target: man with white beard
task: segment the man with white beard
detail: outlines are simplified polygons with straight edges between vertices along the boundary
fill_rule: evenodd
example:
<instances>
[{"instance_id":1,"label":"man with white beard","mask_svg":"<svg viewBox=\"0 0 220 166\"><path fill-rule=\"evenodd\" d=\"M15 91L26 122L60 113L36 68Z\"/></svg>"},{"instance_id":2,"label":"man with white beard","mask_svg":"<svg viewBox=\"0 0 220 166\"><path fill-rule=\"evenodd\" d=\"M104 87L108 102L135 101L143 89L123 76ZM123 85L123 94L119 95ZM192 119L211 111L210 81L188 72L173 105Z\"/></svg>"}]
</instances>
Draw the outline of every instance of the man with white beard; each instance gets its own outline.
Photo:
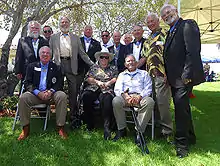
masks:
<instances>
[{"instance_id":1,"label":"man with white beard","mask_svg":"<svg viewBox=\"0 0 220 166\"><path fill-rule=\"evenodd\" d=\"M40 36L41 26L41 24L36 21L30 21L28 25L28 36L26 37L21 37L19 40L16 53L15 64L15 74L16 74L18 79L23 81L26 74L26 69L28 64L33 62L40 61L39 54L39 49L44 46L49 46L49 44L47 40Z\"/></svg>"},{"instance_id":2,"label":"man with white beard","mask_svg":"<svg viewBox=\"0 0 220 166\"><path fill-rule=\"evenodd\" d=\"M50 47L52 50L53 59L57 65L61 66L61 70L63 77L65 76L67 80L68 88L69 101L70 115L70 120L72 121L71 125L73 129L79 127L76 108L77 108L77 95L82 81L83 81L84 77L84 73L82 72L81 71L82 65L79 64L79 61L83 61L89 66L93 65L94 64L90 59L88 55L85 52L83 48L79 37L71 32L70 31L70 25L71 23L69 18L65 16L61 16L59 22L60 32L57 33L51 36L49 43L50 43Z\"/></svg>"}]
</instances>

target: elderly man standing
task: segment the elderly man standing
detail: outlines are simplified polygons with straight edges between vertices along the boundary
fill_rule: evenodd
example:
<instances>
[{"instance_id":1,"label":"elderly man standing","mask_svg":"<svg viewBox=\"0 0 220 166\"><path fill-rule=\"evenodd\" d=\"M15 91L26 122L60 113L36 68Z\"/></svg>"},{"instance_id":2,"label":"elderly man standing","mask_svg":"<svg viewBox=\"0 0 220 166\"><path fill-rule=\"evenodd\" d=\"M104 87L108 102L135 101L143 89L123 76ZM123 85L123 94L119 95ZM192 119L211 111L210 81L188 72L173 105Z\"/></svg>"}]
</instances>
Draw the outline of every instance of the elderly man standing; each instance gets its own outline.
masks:
<instances>
[{"instance_id":1,"label":"elderly man standing","mask_svg":"<svg viewBox=\"0 0 220 166\"><path fill-rule=\"evenodd\" d=\"M25 74L26 76L26 71L27 65L33 62L40 61L39 54L39 49L43 46L49 46L49 44L47 40L40 36L41 26L37 21L30 21L28 25L28 35L29 36L20 38L18 44L16 53L15 64L15 74L16 74L18 79L20 79L24 80Z\"/></svg>"},{"instance_id":2,"label":"elderly man standing","mask_svg":"<svg viewBox=\"0 0 220 166\"><path fill-rule=\"evenodd\" d=\"M201 50L200 32L197 23L193 20L184 20L178 16L177 9L173 5L167 4L161 8L161 16L165 23L169 25L170 29L167 35L164 50L164 60L167 79L170 85L175 109L175 119L176 129L175 138L176 152L178 157L182 158L187 156L189 149L189 145L196 143L196 137L194 131L191 113L189 102L189 93L194 85L197 85L204 82L204 76L203 69L200 52Z\"/></svg>"},{"instance_id":3,"label":"elderly man standing","mask_svg":"<svg viewBox=\"0 0 220 166\"><path fill-rule=\"evenodd\" d=\"M154 109L154 102L152 98L150 97L152 93L152 83L151 78L147 72L148 71L141 70L136 68L137 64L135 57L132 55L128 55L125 59L125 67L128 69L121 73L120 73L117 79L114 90L116 97L112 100L114 114L116 119L118 130L117 134L116 135L113 140L116 141L121 138L125 136L126 136L126 118L125 113L126 109L130 109L128 108L133 106L138 108L137 110L138 114L137 119L140 125L141 131L143 134L147 125L147 124L151 118L151 114L153 109ZM135 137L135 143L139 144L140 139L137 134Z\"/></svg>"},{"instance_id":4,"label":"elderly man standing","mask_svg":"<svg viewBox=\"0 0 220 166\"><path fill-rule=\"evenodd\" d=\"M143 38L143 35L144 31L142 26L140 25L135 25L133 28L133 29L132 33L134 37L134 41L127 45L125 51L125 56L130 55L128 54L133 54L137 62L137 68L145 70L146 69L146 65L144 63L140 63L139 61L141 58L141 54L143 46L143 44L146 39Z\"/></svg>"},{"instance_id":5,"label":"elderly man standing","mask_svg":"<svg viewBox=\"0 0 220 166\"><path fill-rule=\"evenodd\" d=\"M67 135L64 129L65 122L67 110L66 105L67 107L67 97L64 92L60 91L61 85L61 72L57 65L51 61L50 62L51 56L51 51L49 47L44 46L39 49L40 62L35 62L28 65L27 72L25 79L25 89L28 91L21 95L18 104L18 109L20 117L20 121L23 128L22 132L18 138L19 141L26 139L29 135L30 130L30 126L31 106L44 103L47 104L54 102L56 107L56 124L58 128L58 132L62 139L66 139Z\"/></svg>"},{"instance_id":6,"label":"elderly man standing","mask_svg":"<svg viewBox=\"0 0 220 166\"><path fill-rule=\"evenodd\" d=\"M162 29L159 24L159 19L156 13L150 13L147 17L147 24L148 28L152 31L148 38L144 43L144 45L142 51L142 62L146 62L146 68L148 72L152 78L153 82L154 96L156 100L156 106L157 112L155 113L159 113L159 122L162 128L161 134L164 137L169 141L170 141L170 137L172 134L173 127L171 113L169 109L170 107L170 100L171 96L170 87L168 84L164 66L163 55L163 51L165 39L166 36L164 31Z\"/></svg>"},{"instance_id":7,"label":"elderly man standing","mask_svg":"<svg viewBox=\"0 0 220 166\"><path fill-rule=\"evenodd\" d=\"M68 86L69 104L71 117L70 117L73 122L77 119L76 116L76 109L77 95L79 90L80 84L81 83L83 79L84 73L80 72L79 69L79 59L82 59L87 65L91 66L94 64L90 59L86 53L84 51L79 37L71 32L70 31L70 21L68 17L64 16L62 16L59 21L60 31L62 31L57 33L50 37L50 47L52 51L53 58L56 64L61 66L61 69L63 76L66 76ZM75 127L76 124L74 122L72 128L76 128Z\"/></svg>"},{"instance_id":8,"label":"elderly man standing","mask_svg":"<svg viewBox=\"0 0 220 166\"><path fill-rule=\"evenodd\" d=\"M124 71L125 67L124 66L124 62L125 56L124 58L125 50L125 45L124 45L120 43L121 37L121 33L117 31L116 30L113 34L113 46L112 46L108 48L109 52L114 54L114 60L112 61L112 65L113 64L117 67L119 72L120 72Z\"/></svg>"},{"instance_id":9,"label":"elderly man standing","mask_svg":"<svg viewBox=\"0 0 220 166\"><path fill-rule=\"evenodd\" d=\"M85 52L87 53L90 59L94 62L96 62L95 56L94 56L96 52L101 51L101 46L99 42L93 38L92 37L93 31L92 26L88 25L86 25L84 29L84 36L80 38L81 42ZM82 71L84 66L84 69L85 67L86 73L89 69L85 64L83 60L81 59L79 63L81 64L78 66L82 66Z\"/></svg>"},{"instance_id":10,"label":"elderly man standing","mask_svg":"<svg viewBox=\"0 0 220 166\"><path fill-rule=\"evenodd\" d=\"M126 33L124 36L123 42L124 40L125 45L127 45L131 43L133 39L131 35L132 34Z\"/></svg>"}]
</instances>

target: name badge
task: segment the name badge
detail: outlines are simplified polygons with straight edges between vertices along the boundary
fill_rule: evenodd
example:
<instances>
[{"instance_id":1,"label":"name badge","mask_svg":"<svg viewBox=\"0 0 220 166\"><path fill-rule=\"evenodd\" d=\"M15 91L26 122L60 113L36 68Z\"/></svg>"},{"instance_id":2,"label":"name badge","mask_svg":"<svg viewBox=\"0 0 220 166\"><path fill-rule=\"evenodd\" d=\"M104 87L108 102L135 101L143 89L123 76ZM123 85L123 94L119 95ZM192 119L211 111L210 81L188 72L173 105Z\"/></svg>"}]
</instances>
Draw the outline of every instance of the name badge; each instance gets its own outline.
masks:
<instances>
[{"instance_id":1,"label":"name badge","mask_svg":"<svg viewBox=\"0 0 220 166\"><path fill-rule=\"evenodd\" d=\"M34 66L34 70L37 71L41 71L41 68L35 67Z\"/></svg>"},{"instance_id":2,"label":"name badge","mask_svg":"<svg viewBox=\"0 0 220 166\"><path fill-rule=\"evenodd\" d=\"M163 41L158 41L157 40L156 45L164 45Z\"/></svg>"}]
</instances>

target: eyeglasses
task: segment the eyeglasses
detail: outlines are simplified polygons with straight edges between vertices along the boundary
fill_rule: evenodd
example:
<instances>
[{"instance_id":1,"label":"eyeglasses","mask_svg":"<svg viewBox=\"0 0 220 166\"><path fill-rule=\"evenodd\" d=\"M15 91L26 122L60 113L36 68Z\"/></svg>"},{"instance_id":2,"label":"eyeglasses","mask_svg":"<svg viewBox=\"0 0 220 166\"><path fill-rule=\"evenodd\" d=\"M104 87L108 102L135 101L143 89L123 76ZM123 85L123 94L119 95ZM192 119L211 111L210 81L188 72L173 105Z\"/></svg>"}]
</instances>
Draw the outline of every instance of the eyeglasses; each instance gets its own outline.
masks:
<instances>
[{"instance_id":1,"label":"eyeglasses","mask_svg":"<svg viewBox=\"0 0 220 166\"><path fill-rule=\"evenodd\" d=\"M107 56L100 56L100 59L107 59L108 61L109 57Z\"/></svg>"},{"instance_id":2,"label":"eyeglasses","mask_svg":"<svg viewBox=\"0 0 220 166\"><path fill-rule=\"evenodd\" d=\"M108 37L110 35L102 35L102 37Z\"/></svg>"},{"instance_id":3,"label":"eyeglasses","mask_svg":"<svg viewBox=\"0 0 220 166\"><path fill-rule=\"evenodd\" d=\"M51 33L53 31L49 30L45 30L42 32L47 33Z\"/></svg>"}]
</instances>

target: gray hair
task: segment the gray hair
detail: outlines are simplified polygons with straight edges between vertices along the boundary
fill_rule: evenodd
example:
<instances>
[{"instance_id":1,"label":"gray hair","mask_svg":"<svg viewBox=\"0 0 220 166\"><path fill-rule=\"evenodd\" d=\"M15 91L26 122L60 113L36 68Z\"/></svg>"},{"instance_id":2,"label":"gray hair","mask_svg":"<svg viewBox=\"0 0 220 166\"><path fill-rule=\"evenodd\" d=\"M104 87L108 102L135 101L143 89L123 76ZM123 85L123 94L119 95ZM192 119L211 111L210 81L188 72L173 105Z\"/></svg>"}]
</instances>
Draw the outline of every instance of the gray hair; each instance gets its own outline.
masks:
<instances>
[{"instance_id":1,"label":"gray hair","mask_svg":"<svg viewBox=\"0 0 220 166\"><path fill-rule=\"evenodd\" d=\"M134 57L132 58L136 61L134 62L137 62L136 59L133 54L129 54L125 57L125 61L126 63L126 59L129 57Z\"/></svg>"},{"instance_id":2,"label":"gray hair","mask_svg":"<svg viewBox=\"0 0 220 166\"><path fill-rule=\"evenodd\" d=\"M44 46L40 48L39 51L39 57L41 55L42 49L47 48L49 48L50 57L52 54L50 47L46 46Z\"/></svg>"},{"instance_id":3,"label":"gray hair","mask_svg":"<svg viewBox=\"0 0 220 166\"><path fill-rule=\"evenodd\" d=\"M69 22L70 23L71 22L69 17L67 16L60 16L59 21L59 27L60 25L60 24L62 20L62 19L66 18Z\"/></svg>"},{"instance_id":4,"label":"gray hair","mask_svg":"<svg viewBox=\"0 0 220 166\"><path fill-rule=\"evenodd\" d=\"M152 12L148 14L147 17L147 18L150 17L154 19L154 20L158 20L159 22L159 18L157 14Z\"/></svg>"},{"instance_id":5,"label":"gray hair","mask_svg":"<svg viewBox=\"0 0 220 166\"><path fill-rule=\"evenodd\" d=\"M168 8L173 10L177 10L178 9L174 6L170 4L164 4L160 10L160 15L162 16L164 10Z\"/></svg>"},{"instance_id":6,"label":"gray hair","mask_svg":"<svg viewBox=\"0 0 220 166\"><path fill-rule=\"evenodd\" d=\"M39 22L35 21L30 21L28 24L28 32L30 32L30 26L33 24L38 24L41 31L41 24Z\"/></svg>"}]
</instances>

